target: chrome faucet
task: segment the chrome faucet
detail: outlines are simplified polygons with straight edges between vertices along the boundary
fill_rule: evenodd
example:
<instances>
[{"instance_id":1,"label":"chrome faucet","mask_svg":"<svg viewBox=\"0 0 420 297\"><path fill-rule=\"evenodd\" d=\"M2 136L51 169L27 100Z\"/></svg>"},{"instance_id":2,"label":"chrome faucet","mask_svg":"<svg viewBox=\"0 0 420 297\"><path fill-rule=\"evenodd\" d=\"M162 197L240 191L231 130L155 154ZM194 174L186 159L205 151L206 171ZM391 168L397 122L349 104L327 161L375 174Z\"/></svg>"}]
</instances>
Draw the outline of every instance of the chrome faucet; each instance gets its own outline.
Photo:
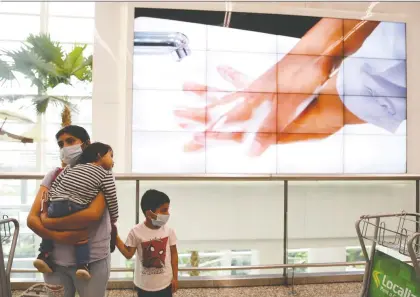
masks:
<instances>
[{"instance_id":1,"label":"chrome faucet","mask_svg":"<svg viewBox=\"0 0 420 297\"><path fill-rule=\"evenodd\" d=\"M175 56L176 61L180 61L191 54L191 51L188 46L189 40L187 36L181 33L177 32L134 32L134 55L149 54L165 54L169 53Z\"/></svg>"}]
</instances>

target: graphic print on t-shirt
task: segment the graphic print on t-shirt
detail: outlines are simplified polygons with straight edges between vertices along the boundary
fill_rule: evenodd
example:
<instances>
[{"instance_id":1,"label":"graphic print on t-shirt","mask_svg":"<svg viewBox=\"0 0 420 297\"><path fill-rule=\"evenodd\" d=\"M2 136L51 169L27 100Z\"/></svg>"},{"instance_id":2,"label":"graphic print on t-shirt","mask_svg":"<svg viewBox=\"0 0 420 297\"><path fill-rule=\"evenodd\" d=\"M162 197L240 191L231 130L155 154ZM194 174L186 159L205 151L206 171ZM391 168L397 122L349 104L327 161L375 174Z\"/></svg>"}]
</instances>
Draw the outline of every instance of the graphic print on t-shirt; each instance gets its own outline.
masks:
<instances>
[{"instance_id":1,"label":"graphic print on t-shirt","mask_svg":"<svg viewBox=\"0 0 420 297\"><path fill-rule=\"evenodd\" d=\"M165 267L166 249L168 241L168 237L164 237L166 238L155 239L145 242L141 242L142 248L142 253L143 259L142 263L144 268L143 273L146 274L160 274L164 272L163 269Z\"/></svg>"}]
</instances>

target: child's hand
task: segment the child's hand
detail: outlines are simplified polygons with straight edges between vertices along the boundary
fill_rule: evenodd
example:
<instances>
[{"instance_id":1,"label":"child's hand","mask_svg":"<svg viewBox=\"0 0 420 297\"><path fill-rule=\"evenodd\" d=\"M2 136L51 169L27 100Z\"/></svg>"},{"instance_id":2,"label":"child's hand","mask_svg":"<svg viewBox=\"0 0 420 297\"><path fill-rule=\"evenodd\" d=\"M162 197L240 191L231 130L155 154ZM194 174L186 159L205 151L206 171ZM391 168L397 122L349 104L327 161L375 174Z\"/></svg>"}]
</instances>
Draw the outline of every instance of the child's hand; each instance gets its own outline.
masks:
<instances>
[{"instance_id":1,"label":"child's hand","mask_svg":"<svg viewBox=\"0 0 420 297\"><path fill-rule=\"evenodd\" d=\"M172 293L176 293L178 289L178 281L177 279L173 279L172 282Z\"/></svg>"},{"instance_id":2,"label":"child's hand","mask_svg":"<svg viewBox=\"0 0 420 297\"><path fill-rule=\"evenodd\" d=\"M41 213L43 214L47 214L48 210L48 191L47 189L45 190L44 191L42 195L41 208Z\"/></svg>"}]
</instances>

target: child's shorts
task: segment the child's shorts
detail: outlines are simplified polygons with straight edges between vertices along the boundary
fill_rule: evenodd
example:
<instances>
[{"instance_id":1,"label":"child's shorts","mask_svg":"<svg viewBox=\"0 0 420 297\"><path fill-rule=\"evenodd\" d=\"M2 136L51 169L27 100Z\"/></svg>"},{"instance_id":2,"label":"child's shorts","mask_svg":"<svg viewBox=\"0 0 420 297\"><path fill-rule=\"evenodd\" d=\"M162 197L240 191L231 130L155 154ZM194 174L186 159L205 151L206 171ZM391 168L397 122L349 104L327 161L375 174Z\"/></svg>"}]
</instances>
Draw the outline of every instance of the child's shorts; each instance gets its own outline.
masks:
<instances>
[{"instance_id":1,"label":"child's shorts","mask_svg":"<svg viewBox=\"0 0 420 297\"><path fill-rule=\"evenodd\" d=\"M59 201L50 201L48 207L48 217L52 218L63 217L74 213L87 208L90 205L80 205L68 200L61 200Z\"/></svg>"}]
</instances>

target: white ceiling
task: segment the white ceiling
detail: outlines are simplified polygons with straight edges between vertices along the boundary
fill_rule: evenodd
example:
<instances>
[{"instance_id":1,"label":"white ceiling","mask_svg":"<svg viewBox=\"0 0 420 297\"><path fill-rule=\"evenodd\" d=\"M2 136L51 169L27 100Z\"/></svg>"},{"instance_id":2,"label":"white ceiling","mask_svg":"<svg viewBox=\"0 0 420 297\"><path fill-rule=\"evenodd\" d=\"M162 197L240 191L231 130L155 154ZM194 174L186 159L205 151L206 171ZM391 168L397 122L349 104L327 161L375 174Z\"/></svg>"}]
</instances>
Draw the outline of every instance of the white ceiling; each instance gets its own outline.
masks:
<instances>
[{"instance_id":1,"label":"white ceiling","mask_svg":"<svg viewBox=\"0 0 420 297\"><path fill-rule=\"evenodd\" d=\"M415 12L420 13L420 2L372 2L374 1L366 2L326 2L305 2L305 8L328 9L346 11L352 11L363 12L368 10L371 5L374 6L372 10L373 13L377 12L380 13L398 13L411 14ZM294 2L293 4L302 5L298 2Z\"/></svg>"}]
</instances>

